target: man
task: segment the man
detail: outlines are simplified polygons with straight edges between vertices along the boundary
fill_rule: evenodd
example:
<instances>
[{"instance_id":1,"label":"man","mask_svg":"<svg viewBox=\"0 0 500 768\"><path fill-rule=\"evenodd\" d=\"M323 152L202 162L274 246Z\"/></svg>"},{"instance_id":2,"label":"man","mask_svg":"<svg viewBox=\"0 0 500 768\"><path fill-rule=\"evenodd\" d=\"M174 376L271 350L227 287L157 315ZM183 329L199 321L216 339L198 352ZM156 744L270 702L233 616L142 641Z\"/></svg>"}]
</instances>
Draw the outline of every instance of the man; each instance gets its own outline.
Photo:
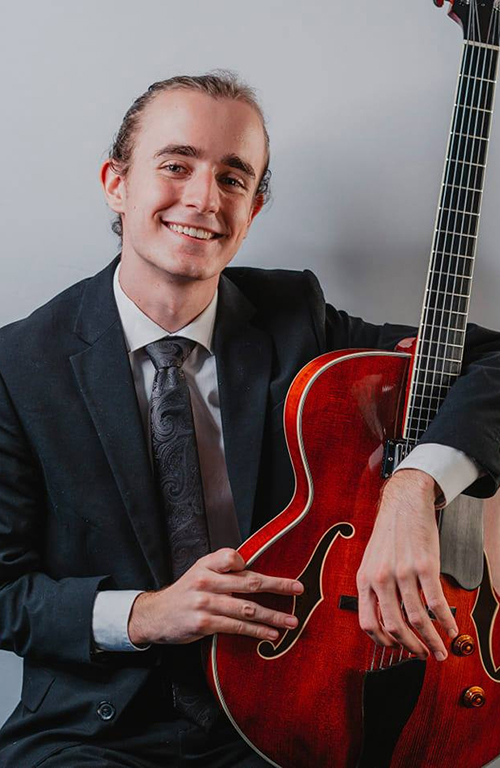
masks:
<instances>
[{"instance_id":1,"label":"man","mask_svg":"<svg viewBox=\"0 0 500 768\"><path fill-rule=\"evenodd\" d=\"M101 175L106 201L119 218L115 224L123 239L121 256L96 276L73 286L26 319L5 328L0 335L0 643L25 658L22 701L0 733L2 766L55 768L59 766L263 766L207 698L193 642L217 632L239 633L271 639L297 621L293 616L272 612L252 601L250 593L273 592L290 595L302 592L300 583L250 572L234 548L287 503L294 489L281 426L283 400L294 375L307 361L329 349L351 346L392 348L411 328L369 325L326 306L313 274L234 269L224 272L265 202L269 145L262 114L251 92L231 76L176 77L153 86L129 109ZM440 587L435 502L441 493L450 497L477 480L478 493L492 493L500 471L498 448L499 423L494 390L500 383L499 337L474 327L469 334L469 368L426 435L423 444L386 485L374 530L359 575L361 625L381 645L400 643L417 655L446 658L445 646L423 610L418 586L450 637L458 631ZM403 618L397 591L403 596L410 626ZM190 397L194 422L190 421L185 399ZM193 452L193 429L199 449Z\"/></svg>"}]
</instances>

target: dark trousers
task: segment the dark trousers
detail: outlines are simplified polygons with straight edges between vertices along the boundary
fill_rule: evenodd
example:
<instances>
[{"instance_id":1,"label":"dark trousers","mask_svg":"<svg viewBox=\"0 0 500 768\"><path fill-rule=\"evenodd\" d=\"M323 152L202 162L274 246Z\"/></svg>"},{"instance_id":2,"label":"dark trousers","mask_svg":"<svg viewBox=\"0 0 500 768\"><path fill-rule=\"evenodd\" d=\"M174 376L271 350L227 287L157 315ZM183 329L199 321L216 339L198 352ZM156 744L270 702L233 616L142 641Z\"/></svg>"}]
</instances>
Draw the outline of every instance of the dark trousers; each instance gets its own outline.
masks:
<instances>
[{"instance_id":1,"label":"dark trousers","mask_svg":"<svg viewBox=\"0 0 500 768\"><path fill-rule=\"evenodd\" d=\"M62 748L54 746L54 750L33 768L53 768L155 768L264 768L270 764L257 755L238 734L223 713L208 732L185 719L178 717L173 709L171 697L153 678L135 698L116 723L102 739Z\"/></svg>"}]
</instances>

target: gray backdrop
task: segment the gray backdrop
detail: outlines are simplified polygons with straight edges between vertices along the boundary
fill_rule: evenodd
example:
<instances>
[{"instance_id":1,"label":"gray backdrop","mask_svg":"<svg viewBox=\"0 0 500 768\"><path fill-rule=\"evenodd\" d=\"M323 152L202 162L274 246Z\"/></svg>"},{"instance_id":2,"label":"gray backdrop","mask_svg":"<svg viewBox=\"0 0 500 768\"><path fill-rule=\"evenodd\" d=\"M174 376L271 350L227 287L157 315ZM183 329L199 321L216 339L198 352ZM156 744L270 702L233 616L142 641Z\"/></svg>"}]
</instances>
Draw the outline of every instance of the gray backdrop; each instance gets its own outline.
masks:
<instances>
[{"instance_id":1,"label":"gray backdrop","mask_svg":"<svg viewBox=\"0 0 500 768\"><path fill-rule=\"evenodd\" d=\"M292 0L255 0L251 5L225 0L171 2L167 0L87 0L83 3L27 1L4 8L0 36L0 65L3 99L0 148L2 200L0 219L5 242L0 257L0 326L22 316L70 284L102 268L118 250L98 183L98 168L127 107L151 82L179 73L199 73L215 67L233 68L256 87L268 118L272 144L273 202L258 218L236 261L267 267L311 268L317 272L331 302L367 319L418 322L462 41L461 30L428 0L412 3L390 0L378 3L319 0L305 4ZM500 266L498 255L500 184L500 143L498 119L493 131L471 318L488 326L500 326L497 295ZM13 655L0 651L0 723L17 702L20 684L20 662Z\"/></svg>"}]
</instances>

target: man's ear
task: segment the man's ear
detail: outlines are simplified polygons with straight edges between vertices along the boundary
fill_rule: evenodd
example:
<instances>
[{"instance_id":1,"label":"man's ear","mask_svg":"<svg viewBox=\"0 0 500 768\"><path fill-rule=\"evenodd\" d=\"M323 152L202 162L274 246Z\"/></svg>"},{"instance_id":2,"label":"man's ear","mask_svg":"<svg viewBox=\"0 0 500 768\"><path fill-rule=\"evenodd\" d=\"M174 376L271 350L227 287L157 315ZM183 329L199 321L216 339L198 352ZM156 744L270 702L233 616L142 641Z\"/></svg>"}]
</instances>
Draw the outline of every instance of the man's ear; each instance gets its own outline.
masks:
<instances>
[{"instance_id":1,"label":"man's ear","mask_svg":"<svg viewBox=\"0 0 500 768\"><path fill-rule=\"evenodd\" d=\"M109 207L116 213L124 213L125 178L117 170L113 165L109 159L102 164L100 174L100 178L106 200Z\"/></svg>"},{"instance_id":2,"label":"man's ear","mask_svg":"<svg viewBox=\"0 0 500 768\"><path fill-rule=\"evenodd\" d=\"M251 213L249 224L250 224L258 213L262 210L264 203L264 193L260 193L256 195Z\"/></svg>"}]
</instances>

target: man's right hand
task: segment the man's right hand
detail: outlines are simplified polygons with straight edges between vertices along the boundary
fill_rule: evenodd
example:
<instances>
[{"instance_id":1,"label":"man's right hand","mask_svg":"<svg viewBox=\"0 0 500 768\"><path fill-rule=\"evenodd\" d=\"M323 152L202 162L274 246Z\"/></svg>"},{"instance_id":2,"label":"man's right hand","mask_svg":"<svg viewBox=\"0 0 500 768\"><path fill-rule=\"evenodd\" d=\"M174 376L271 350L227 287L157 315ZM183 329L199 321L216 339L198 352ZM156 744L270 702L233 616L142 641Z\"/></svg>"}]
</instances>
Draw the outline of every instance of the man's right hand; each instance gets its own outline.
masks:
<instances>
[{"instance_id":1,"label":"man's right hand","mask_svg":"<svg viewBox=\"0 0 500 768\"><path fill-rule=\"evenodd\" d=\"M201 558L180 578L172 584L159 590L141 593L134 602L130 616L128 629L131 642L137 645L155 643L185 644L216 633L240 634L263 640L275 640L279 635L278 629L294 629L297 625L297 617L263 607L249 599L234 597L233 593L240 595L262 593L270 593L291 596L303 593L303 585L295 580L268 576L245 569L245 562L235 549L224 548Z\"/></svg>"}]
</instances>

